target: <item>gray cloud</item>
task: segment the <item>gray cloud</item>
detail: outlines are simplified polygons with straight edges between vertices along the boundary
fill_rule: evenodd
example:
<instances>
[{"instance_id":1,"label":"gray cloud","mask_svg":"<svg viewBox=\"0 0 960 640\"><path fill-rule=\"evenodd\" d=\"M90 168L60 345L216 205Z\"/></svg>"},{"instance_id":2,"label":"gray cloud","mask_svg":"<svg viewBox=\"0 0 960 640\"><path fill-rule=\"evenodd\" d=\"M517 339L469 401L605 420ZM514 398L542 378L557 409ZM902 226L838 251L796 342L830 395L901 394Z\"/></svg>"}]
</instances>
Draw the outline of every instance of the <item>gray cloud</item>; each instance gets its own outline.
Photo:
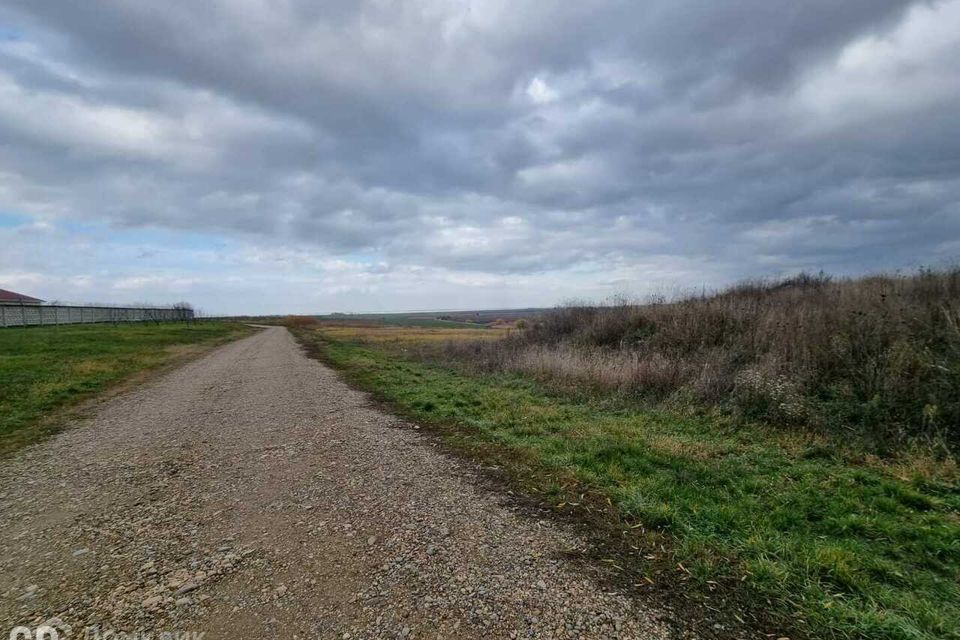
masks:
<instances>
[{"instance_id":1,"label":"gray cloud","mask_svg":"<svg viewBox=\"0 0 960 640\"><path fill-rule=\"evenodd\" d=\"M854 272L952 259L960 232L960 147L955 115L960 104L960 38L950 26L960 21L960 1L881 0L709 3L673 0L623 1L332 2L228 0L201 3L106 0L87 4L9 0L0 20L0 210L59 220L95 221L118 228L158 228L218 235L274 251L313 251L329 260L363 254L371 285L389 269L425 269L467 283L551 273L558 283L576 270L606 269L683 284L812 267Z\"/></svg>"}]
</instances>

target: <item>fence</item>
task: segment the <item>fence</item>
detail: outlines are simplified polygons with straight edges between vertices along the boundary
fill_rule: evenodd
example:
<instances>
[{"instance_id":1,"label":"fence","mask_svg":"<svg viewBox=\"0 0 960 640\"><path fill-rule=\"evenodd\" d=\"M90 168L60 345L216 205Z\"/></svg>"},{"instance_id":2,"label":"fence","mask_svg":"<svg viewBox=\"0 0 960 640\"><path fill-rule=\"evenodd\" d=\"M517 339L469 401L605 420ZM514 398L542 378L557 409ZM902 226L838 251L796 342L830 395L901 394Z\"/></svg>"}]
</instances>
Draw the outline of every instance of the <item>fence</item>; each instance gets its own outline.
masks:
<instances>
[{"instance_id":1,"label":"fence","mask_svg":"<svg viewBox=\"0 0 960 640\"><path fill-rule=\"evenodd\" d=\"M0 305L0 327L101 323L178 321L193 321L194 313L192 309L176 307L158 308L148 308L48 305Z\"/></svg>"}]
</instances>

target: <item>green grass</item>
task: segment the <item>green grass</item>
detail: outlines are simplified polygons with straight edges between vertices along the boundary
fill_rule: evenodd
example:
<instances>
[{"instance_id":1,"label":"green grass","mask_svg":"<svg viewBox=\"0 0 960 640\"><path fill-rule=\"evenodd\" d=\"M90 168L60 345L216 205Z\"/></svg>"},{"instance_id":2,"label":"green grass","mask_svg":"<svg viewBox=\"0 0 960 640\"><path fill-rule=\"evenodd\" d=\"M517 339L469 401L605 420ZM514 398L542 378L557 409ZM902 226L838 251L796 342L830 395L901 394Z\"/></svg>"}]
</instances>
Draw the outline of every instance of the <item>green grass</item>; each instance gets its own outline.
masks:
<instances>
[{"instance_id":1,"label":"green grass","mask_svg":"<svg viewBox=\"0 0 960 640\"><path fill-rule=\"evenodd\" d=\"M465 450L484 451L522 462L544 480L541 495L557 505L569 500L569 479L611 501L623 529L636 533L638 544L668 541L666 559L645 561L649 548L627 559L652 576L656 567L682 565L686 572L657 579L687 579L688 589L709 591L712 581L741 593L740 599L766 611L771 622L794 637L896 639L960 638L960 491L955 484L897 478L884 470L846 460L829 448L758 427L734 426L717 418L693 417L633 407L611 398L562 396L520 376L470 374L434 365L398 359L397 354L351 343L325 342L316 333L306 339L320 342L323 356L358 385L373 391L402 413L434 426Z\"/></svg>"},{"instance_id":2,"label":"green grass","mask_svg":"<svg viewBox=\"0 0 960 640\"><path fill-rule=\"evenodd\" d=\"M135 374L170 362L190 349L221 342L249 332L243 325L223 323L205 323L195 324L171 323L170 324L84 325L0 329L0 453L6 453L33 442L56 430L57 425L48 419L58 410L90 397Z\"/></svg>"}]
</instances>

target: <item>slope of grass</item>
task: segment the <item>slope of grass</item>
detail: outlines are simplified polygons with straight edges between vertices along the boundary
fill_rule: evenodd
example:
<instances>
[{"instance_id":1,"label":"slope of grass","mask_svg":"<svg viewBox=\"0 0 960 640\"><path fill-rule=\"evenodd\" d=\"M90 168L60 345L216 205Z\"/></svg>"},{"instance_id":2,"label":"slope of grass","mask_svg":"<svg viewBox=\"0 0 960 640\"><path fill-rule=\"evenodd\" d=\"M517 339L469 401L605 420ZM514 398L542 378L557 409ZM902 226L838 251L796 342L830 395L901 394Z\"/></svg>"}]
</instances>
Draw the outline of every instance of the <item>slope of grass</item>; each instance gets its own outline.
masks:
<instances>
[{"instance_id":1,"label":"slope of grass","mask_svg":"<svg viewBox=\"0 0 960 640\"><path fill-rule=\"evenodd\" d=\"M47 420L53 412L87 398L135 374L170 362L191 350L226 341L251 331L244 325L212 322L197 324L173 323L169 324L85 325L50 327L11 328L0 330L0 453L5 453L35 441L55 430L56 425Z\"/></svg>"},{"instance_id":2,"label":"slope of grass","mask_svg":"<svg viewBox=\"0 0 960 640\"><path fill-rule=\"evenodd\" d=\"M540 479L538 493L560 509L581 492L594 492L614 507L614 524L633 537L639 551L618 559L655 581L688 580L689 589L707 592L718 584L741 593L744 601L766 611L779 630L790 630L791 637L897 639L960 638L960 490L954 482L902 477L843 458L813 438L710 418L646 410L607 395L558 395L529 378L507 373L471 373L404 359L384 345L331 341L315 331L300 331L302 338L317 345L323 357L358 385L372 391L402 413L434 426L457 448L503 461L510 460Z\"/></svg>"},{"instance_id":3,"label":"slope of grass","mask_svg":"<svg viewBox=\"0 0 960 640\"><path fill-rule=\"evenodd\" d=\"M888 455L919 444L945 451L960 452L960 267L945 270L843 279L804 275L786 280L742 283L715 294L695 296L668 303L633 304L623 299L604 306L572 304L539 316L526 331L515 332L510 340L453 346L443 356L491 371L516 371L563 384L600 388L651 401L713 407L780 427L804 427L848 439L855 437L878 454Z\"/></svg>"}]
</instances>

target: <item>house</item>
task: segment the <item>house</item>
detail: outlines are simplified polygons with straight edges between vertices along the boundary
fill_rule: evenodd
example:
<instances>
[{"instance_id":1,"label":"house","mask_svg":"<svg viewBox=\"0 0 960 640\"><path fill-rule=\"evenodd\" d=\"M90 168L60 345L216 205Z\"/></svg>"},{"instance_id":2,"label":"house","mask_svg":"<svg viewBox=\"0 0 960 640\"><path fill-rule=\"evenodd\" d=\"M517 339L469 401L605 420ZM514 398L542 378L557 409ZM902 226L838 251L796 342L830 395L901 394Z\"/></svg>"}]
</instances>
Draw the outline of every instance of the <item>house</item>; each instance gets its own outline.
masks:
<instances>
[{"instance_id":1,"label":"house","mask_svg":"<svg viewBox=\"0 0 960 640\"><path fill-rule=\"evenodd\" d=\"M23 305L39 305L44 301L33 297L6 290L0 288L0 305L14 305L18 306Z\"/></svg>"}]
</instances>

